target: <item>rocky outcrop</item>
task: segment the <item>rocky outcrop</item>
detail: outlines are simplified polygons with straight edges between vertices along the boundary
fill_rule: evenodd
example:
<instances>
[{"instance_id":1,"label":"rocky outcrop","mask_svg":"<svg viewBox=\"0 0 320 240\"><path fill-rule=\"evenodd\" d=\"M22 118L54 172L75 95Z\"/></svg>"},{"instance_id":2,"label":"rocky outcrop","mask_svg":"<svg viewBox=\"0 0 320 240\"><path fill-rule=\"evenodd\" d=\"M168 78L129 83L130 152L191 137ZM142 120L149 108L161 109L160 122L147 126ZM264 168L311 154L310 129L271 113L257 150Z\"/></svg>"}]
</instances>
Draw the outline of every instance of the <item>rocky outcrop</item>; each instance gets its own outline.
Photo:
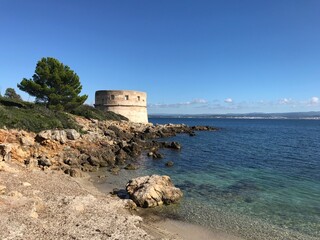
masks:
<instances>
[{"instance_id":1,"label":"rocky outcrop","mask_svg":"<svg viewBox=\"0 0 320 240\"><path fill-rule=\"evenodd\" d=\"M179 150L183 147L178 142L166 142L156 141L157 138L173 136L178 133L182 133L189 134L199 130L215 130L214 128L208 127L191 127L181 124L176 124L156 125L127 122L90 120L76 117L78 124L82 127L81 134L74 129L54 130L48 130L42 131L37 134L13 129L9 130L5 129L0 129L0 161L7 161L14 159L29 168L39 167L44 170L48 168L62 171L72 176L81 176L75 169L87 172L95 171L101 167L109 167L115 175L120 170L114 171L116 165L122 168L135 161L139 155L144 152L149 152L149 156L156 160L164 157L158 150L162 148L167 148Z\"/></svg>"},{"instance_id":2,"label":"rocky outcrop","mask_svg":"<svg viewBox=\"0 0 320 240\"><path fill-rule=\"evenodd\" d=\"M151 175L153 176L148 176L140 177L133 179L129 181L126 187L127 192L129 193L130 197L138 206L146 208L159 206L165 204L169 204L178 202L183 195L182 191L178 188L174 187L174 186L169 176Z\"/></svg>"}]
</instances>

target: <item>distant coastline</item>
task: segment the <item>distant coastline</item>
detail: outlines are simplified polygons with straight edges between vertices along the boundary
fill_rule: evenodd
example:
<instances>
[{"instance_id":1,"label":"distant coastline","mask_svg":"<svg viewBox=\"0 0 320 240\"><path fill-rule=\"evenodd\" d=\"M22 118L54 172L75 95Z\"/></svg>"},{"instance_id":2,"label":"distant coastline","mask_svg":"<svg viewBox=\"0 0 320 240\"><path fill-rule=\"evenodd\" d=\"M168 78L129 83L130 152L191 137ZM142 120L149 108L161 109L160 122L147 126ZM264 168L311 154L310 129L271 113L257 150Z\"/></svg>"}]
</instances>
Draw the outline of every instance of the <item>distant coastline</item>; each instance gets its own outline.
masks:
<instances>
[{"instance_id":1,"label":"distant coastline","mask_svg":"<svg viewBox=\"0 0 320 240\"><path fill-rule=\"evenodd\" d=\"M231 114L233 113L227 114L149 114L148 117L151 118L203 118L224 119L281 119L293 119L298 120L296 119L307 120L320 120L320 111L313 111L309 112L299 112L277 113L257 113L235 114Z\"/></svg>"}]
</instances>

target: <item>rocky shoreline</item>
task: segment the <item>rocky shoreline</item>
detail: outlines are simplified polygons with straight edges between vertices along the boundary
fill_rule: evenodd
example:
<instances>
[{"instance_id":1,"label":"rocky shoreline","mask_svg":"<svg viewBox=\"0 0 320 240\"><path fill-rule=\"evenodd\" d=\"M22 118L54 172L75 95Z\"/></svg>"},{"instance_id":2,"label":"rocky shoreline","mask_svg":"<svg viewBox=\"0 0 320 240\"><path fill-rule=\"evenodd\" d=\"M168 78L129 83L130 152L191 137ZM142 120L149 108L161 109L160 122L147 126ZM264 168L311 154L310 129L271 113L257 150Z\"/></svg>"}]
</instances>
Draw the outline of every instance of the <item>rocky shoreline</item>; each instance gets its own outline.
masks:
<instances>
[{"instance_id":1,"label":"rocky shoreline","mask_svg":"<svg viewBox=\"0 0 320 240\"><path fill-rule=\"evenodd\" d=\"M107 167L111 173L116 174L122 169L134 169L136 165L136 158L141 154L147 154L153 158L161 157L157 149L164 148L181 149L181 145L176 142L168 142L155 140L161 138L169 137L179 134L195 135L197 131L214 131L218 129L210 127L193 127L169 124L165 125L139 124L127 122L105 121L100 121L77 118L77 122L82 126L81 134L72 129L43 131L37 134L18 130L0 129L0 233L1 239L100 239L155 239L152 236L139 227L143 218L129 213L127 209L132 209L132 200L122 200L100 192L88 181L88 172L95 172L101 167ZM161 239L177 239L173 235L161 233Z\"/></svg>"},{"instance_id":2,"label":"rocky shoreline","mask_svg":"<svg viewBox=\"0 0 320 240\"><path fill-rule=\"evenodd\" d=\"M107 167L112 173L116 174L121 168L134 169L137 156L146 151L151 158L162 158L161 154L158 153L158 149L162 148L181 149L181 145L176 142L155 141L155 139L170 137L180 134L187 134L191 136L196 135L195 131L214 131L218 129L206 126L196 126L192 127L182 124L170 124L162 125L140 124L123 121L105 121L89 120L77 117L77 122L81 125L82 129L80 134L75 129L55 130L46 130L37 134L25 131L0 129L0 160L9 161L11 158L29 168L39 167L45 169L59 170L74 177L81 177L84 172L91 172L96 171L101 167Z\"/></svg>"}]
</instances>

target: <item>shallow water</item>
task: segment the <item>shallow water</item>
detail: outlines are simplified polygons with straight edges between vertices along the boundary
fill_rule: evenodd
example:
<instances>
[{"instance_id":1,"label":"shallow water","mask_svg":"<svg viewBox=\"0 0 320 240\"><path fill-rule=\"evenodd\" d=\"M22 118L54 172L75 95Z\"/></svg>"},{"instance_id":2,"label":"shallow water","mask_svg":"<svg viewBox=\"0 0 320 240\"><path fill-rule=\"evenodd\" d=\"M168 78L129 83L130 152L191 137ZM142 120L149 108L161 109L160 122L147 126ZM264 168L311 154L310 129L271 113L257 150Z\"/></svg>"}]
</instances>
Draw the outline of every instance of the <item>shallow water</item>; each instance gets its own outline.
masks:
<instances>
[{"instance_id":1,"label":"shallow water","mask_svg":"<svg viewBox=\"0 0 320 240\"><path fill-rule=\"evenodd\" d=\"M230 233L248 239L320 239L320 121L304 120L256 120L192 119L149 119L154 123L184 123L190 125L208 125L220 127L221 131L213 132L198 132L195 137L181 135L165 140L178 141L183 145L182 151L161 150L165 157L161 160L151 160L144 155L139 158L140 169L135 171L127 171L123 170L119 176L108 178L107 183L120 187L124 187L129 178L149 174L165 174L171 176L175 185L181 188L184 193L184 197L180 204L156 209L157 213L204 226L216 231ZM174 161L174 166L170 168L165 167L165 162L169 160Z\"/></svg>"}]
</instances>

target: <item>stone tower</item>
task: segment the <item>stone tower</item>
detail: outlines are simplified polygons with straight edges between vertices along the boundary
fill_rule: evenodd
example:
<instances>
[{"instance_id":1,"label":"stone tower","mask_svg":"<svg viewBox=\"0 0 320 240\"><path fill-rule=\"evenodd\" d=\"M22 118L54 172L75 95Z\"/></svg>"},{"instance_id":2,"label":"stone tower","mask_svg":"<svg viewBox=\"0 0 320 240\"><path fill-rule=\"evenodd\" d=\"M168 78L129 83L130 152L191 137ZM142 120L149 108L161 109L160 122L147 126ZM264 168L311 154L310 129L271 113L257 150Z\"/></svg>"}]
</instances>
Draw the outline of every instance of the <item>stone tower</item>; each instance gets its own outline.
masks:
<instances>
[{"instance_id":1,"label":"stone tower","mask_svg":"<svg viewBox=\"0 0 320 240\"><path fill-rule=\"evenodd\" d=\"M148 123L147 108L147 95L145 92L141 92L128 90L100 90L95 92L95 108L105 111L111 111L122 115L126 117L133 122L144 123Z\"/></svg>"}]
</instances>

